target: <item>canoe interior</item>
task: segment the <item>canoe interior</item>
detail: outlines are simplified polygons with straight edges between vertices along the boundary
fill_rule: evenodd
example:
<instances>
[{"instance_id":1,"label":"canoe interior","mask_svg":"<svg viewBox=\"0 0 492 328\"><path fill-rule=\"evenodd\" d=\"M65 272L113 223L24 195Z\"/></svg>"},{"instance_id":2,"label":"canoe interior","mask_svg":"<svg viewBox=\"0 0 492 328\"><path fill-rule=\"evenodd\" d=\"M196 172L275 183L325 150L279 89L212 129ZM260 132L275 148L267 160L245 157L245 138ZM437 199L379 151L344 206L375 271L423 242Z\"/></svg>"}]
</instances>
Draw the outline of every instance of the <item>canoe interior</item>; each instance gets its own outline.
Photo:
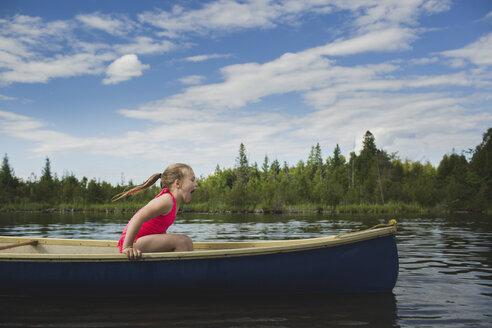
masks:
<instances>
[{"instance_id":1,"label":"canoe interior","mask_svg":"<svg viewBox=\"0 0 492 328\"><path fill-rule=\"evenodd\" d=\"M348 244L393 234L396 232L396 225L380 228L367 230L351 233L317 238L274 241L221 242L194 242L194 252L156 253L145 253L142 258L151 257L171 257L176 256L183 257L224 254L238 254L252 253L264 251L291 251ZM32 255L33 257L54 255L58 258L62 257L79 256L96 257L100 255L104 257L120 256L117 246L117 241L104 240L63 239L28 237L20 237L0 236L0 247L35 240L39 242L36 246L26 245L0 250L0 258L24 257Z\"/></svg>"},{"instance_id":2,"label":"canoe interior","mask_svg":"<svg viewBox=\"0 0 492 328\"><path fill-rule=\"evenodd\" d=\"M0 247L24 242L34 240L38 241L38 245L34 246L29 245L0 250L0 253L37 254L35 253L52 254L119 254L117 246L117 241L107 240L62 239L48 238L24 237L12 237L0 236ZM244 242L194 242L194 251L215 250L223 250L251 248L286 245L298 245L312 241L333 239L337 236L328 236L330 237L294 240L272 241Z\"/></svg>"}]
</instances>

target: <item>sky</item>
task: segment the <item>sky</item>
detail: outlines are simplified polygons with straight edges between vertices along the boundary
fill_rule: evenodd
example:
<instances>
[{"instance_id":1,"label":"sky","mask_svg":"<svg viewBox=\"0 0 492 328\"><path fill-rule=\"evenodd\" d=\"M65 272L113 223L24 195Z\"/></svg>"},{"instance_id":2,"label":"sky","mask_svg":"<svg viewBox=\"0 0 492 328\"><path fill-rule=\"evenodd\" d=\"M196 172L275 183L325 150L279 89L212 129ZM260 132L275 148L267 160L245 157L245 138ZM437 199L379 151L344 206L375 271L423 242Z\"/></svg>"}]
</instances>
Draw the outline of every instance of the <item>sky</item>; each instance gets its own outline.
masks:
<instances>
[{"instance_id":1,"label":"sky","mask_svg":"<svg viewBox=\"0 0 492 328\"><path fill-rule=\"evenodd\" d=\"M16 176L25 179L39 177L48 156L52 170L59 178L67 174L114 183L141 182L154 173L161 172L172 162L190 163L197 176L206 177L217 169L234 167L241 142L245 146L249 162L262 164L265 156L293 166L308 157L311 147L319 143L324 158L331 156L337 143L346 157L353 151L359 153L365 131L372 131L378 148L398 155L401 160L429 162L436 167L444 155L475 149L492 122L492 0L346 0L158 1L128 1L0 0L0 152L7 156Z\"/></svg>"}]
</instances>

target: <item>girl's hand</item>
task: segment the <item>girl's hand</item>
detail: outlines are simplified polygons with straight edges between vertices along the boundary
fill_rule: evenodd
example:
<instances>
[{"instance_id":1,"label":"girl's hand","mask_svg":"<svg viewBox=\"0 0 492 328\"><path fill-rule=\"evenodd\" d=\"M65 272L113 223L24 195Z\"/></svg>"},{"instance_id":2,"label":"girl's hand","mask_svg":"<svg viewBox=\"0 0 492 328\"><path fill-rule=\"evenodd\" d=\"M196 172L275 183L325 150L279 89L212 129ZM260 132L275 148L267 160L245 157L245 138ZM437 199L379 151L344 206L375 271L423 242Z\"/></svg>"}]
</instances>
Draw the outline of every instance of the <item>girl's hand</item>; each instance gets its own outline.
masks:
<instances>
[{"instance_id":1,"label":"girl's hand","mask_svg":"<svg viewBox=\"0 0 492 328\"><path fill-rule=\"evenodd\" d=\"M122 253L127 255L128 259L133 260L139 259L141 256L141 252L139 249L131 247L127 247L122 250Z\"/></svg>"}]
</instances>

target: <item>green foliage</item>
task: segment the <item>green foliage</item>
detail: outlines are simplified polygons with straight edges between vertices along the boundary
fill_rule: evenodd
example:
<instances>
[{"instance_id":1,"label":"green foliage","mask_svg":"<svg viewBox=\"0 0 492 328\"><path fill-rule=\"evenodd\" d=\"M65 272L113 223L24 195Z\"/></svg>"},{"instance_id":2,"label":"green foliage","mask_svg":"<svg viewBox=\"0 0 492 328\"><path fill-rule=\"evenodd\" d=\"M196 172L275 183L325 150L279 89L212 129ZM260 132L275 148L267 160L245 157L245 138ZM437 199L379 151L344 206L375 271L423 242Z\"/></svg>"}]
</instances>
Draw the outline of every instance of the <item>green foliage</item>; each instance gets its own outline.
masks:
<instances>
[{"instance_id":1,"label":"green foliage","mask_svg":"<svg viewBox=\"0 0 492 328\"><path fill-rule=\"evenodd\" d=\"M419 211L434 209L449 211L468 210L480 210L491 213L492 207L492 127L483 136L483 141L472 152L470 161L463 155L454 154L444 155L437 169L429 163L402 161L394 154L390 155L376 146L376 141L370 130L364 135L363 148L358 155L352 152L348 160L342 154L338 144L334 149L332 155L323 160L321 147L318 143L311 148L306 161L300 160L294 167L285 162L281 165L278 159L271 161L266 154L260 169L257 163L249 164L245 146L241 142L235 168L221 168L217 165L215 172L208 177L199 179L193 202L185 205L184 210L211 211L325 211L336 213L365 211L369 212L388 213ZM26 182L16 178L5 154L0 172L0 207L4 209L37 209L56 208L62 210L72 208L90 210L136 210L149 201L160 189L156 186L115 203L111 203L111 197L125 189L122 185L113 186L106 182L84 177L79 180L71 173L65 173L61 179L52 174L50 161L48 157L39 179L33 174Z\"/></svg>"},{"instance_id":2,"label":"green foliage","mask_svg":"<svg viewBox=\"0 0 492 328\"><path fill-rule=\"evenodd\" d=\"M9 163L7 154L5 154L0 171L0 204L10 204L16 201L17 195L17 191L19 187L19 180L14 176L14 172Z\"/></svg>"},{"instance_id":3,"label":"green foliage","mask_svg":"<svg viewBox=\"0 0 492 328\"><path fill-rule=\"evenodd\" d=\"M341 154L340 146L336 145L332 156L323 161L319 143L312 146L306 162L301 160L295 166L289 167L285 162L282 168L277 158L272 163L266 155L260 171L256 163L249 167L248 180L240 177L243 171L248 171L240 164L245 165L245 146L241 144L236 167L231 170L216 170L215 174L203 180L196 193L200 198L200 209L208 202L208 210L250 210L271 211L299 209L321 210L334 212L345 211L368 211L372 209L379 212L410 211L421 211L425 209L458 210L486 210L491 206L486 200L492 189L492 174L484 175L482 168L492 162L491 149L492 129L484 137L484 142L478 147L470 164L463 155L445 155L437 170L429 163L402 161L394 154L390 155L383 150L377 148L375 139L371 132L367 131L364 137L362 150L359 155L351 153L349 162ZM228 189L215 184L214 188L203 188L213 181L226 181L230 175L236 176L236 181ZM473 159L486 163L475 165L481 170L472 168ZM214 195L221 195L223 201L219 203Z\"/></svg>"},{"instance_id":4,"label":"green foliage","mask_svg":"<svg viewBox=\"0 0 492 328\"><path fill-rule=\"evenodd\" d=\"M242 190L247 186L249 178L249 165L244 144L242 143L241 142L239 150L239 154L236 160L236 173L237 177L235 182L238 187L237 189Z\"/></svg>"},{"instance_id":5,"label":"green foliage","mask_svg":"<svg viewBox=\"0 0 492 328\"><path fill-rule=\"evenodd\" d=\"M470 168L468 174L468 181L474 191L478 190L478 194L473 205L477 207L490 209L491 205L490 205L492 198L492 128L489 128L487 132L483 134L483 140L481 144L477 146L473 154L470 164Z\"/></svg>"}]
</instances>

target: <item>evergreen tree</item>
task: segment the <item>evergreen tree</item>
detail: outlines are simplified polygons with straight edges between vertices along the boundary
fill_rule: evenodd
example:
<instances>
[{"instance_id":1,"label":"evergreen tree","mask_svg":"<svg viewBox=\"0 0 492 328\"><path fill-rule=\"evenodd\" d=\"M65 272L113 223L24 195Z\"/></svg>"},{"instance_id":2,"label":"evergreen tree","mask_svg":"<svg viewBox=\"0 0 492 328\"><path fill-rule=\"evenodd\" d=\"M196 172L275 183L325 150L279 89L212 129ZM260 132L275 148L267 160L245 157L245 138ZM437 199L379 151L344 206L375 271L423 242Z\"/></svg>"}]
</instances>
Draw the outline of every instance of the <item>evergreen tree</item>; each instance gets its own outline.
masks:
<instances>
[{"instance_id":1,"label":"evergreen tree","mask_svg":"<svg viewBox=\"0 0 492 328\"><path fill-rule=\"evenodd\" d=\"M332 169L335 169L343 165L345 161L345 158L341 155L341 151L339 146L337 143L333 153L333 158L331 161L330 165Z\"/></svg>"},{"instance_id":2,"label":"evergreen tree","mask_svg":"<svg viewBox=\"0 0 492 328\"><path fill-rule=\"evenodd\" d=\"M49 158L47 157L45 161L45 166L42 170L41 182L42 181L53 182L53 179L51 171L51 164Z\"/></svg>"},{"instance_id":3,"label":"evergreen tree","mask_svg":"<svg viewBox=\"0 0 492 328\"><path fill-rule=\"evenodd\" d=\"M236 161L236 166L237 178L236 182L242 186L246 186L248 181L249 175L249 166L245 147L243 143L240 144L240 145L238 158L237 156Z\"/></svg>"},{"instance_id":4,"label":"evergreen tree","mask_svg":"<svg viewBox=\"0 0 492 328\"><path fill-rule=\"evenodd\" d=\"M321 178L323 177L324 173L323 166L323 162L320 144L318 143L317 142L316 146L312 146L308 159L307 164L308 172L310 180L311 178L312 180L316 174L317 177L317 183L321 182Z\"/></svg>"},{"instance_id":5,"label":"evergreen tree","mask_svg":"<svg viewBox=\"0 0 492 328\"><path fill-rule=\"evenodd\" d=\"M19 185L19 180L15 177L14 172L9 163L7 154L5 154L2 162L2 166L0 170L0 204L10 204L15 201L16 193L17 189Z\"/></svg>"},{"instance_id":6,"label":"evergreen tree","mask_svg":"<svg viewBox=\"0 0 492 328\"><path fill-rule=\"evenodd\" d=\"M242 142L240 145L238 157L236 159L236 166L235 171L236 175L236 179L232 187L230 195L230 200L234 207L240 208L245 206L248 202L248 189L247 189L249 178L249 172L250 170L246 153L245 145Z\"/></svg>"},{"instance_id":7,"label":"evergreen tree","mask_svg":"<svg viewBox=\"0 0 492 328\"><path fill-rule=\"evenodd\" d=\"M53 177L51 171L51 165L50 161L48 157L46 157L45 164L44 168L42 170L42 174L40 180L37 185L37 188L35 188L35 198L39 201L53 205L55 201L56 197L55 192L55 186Z\"/></svg>"},{"instance_id":8,"label":"evergreen tree","mask_svg":"<svg viewBox=\"0 0 492 328\"><path fill-rule=\"evenodd\" d=\"M368 155L366 156L372 155L372 156L376 155L377 149L374 136L370 131L366 131L363 141L363 148L361 152L361 156Z\"/></svg>"},{"instance_id":9,"label":"evergreen tree","mask_svg":"<svg viewBox=\"0 0 492 328\"><path fill-rule=\"evenodd\" d=\"M377 149L374 136L370 131L366 131L363 141L363 148L357 158L355 175L356 179L355 183L358 184L358 194L360 203L375 203L379 198L376 193L378 189L378 175L376 159Z\"/></svg>"},{"instance_id":10,"label":"evergreen tree","mask_svg":"<svg viewBox=\"0 0 492 328\"><path fill-rule=\"evenodd\" d=\"M269 169L269 159L267 155L265 155L264 160L262 166L262 176L264 181L267 180Z\"/></svg>"},{"instance_id":11,"label":"evergreen tree","mask_svg":"<svg viewBox=\"0 0 492 328\"><path fill-rule=\"evenodd\" d=\"M269 170L271 179L271 181L277 181L279 175L281 171L281 169L279 161L276 158L272 163Z\"/></svg>"}]
</instances>

